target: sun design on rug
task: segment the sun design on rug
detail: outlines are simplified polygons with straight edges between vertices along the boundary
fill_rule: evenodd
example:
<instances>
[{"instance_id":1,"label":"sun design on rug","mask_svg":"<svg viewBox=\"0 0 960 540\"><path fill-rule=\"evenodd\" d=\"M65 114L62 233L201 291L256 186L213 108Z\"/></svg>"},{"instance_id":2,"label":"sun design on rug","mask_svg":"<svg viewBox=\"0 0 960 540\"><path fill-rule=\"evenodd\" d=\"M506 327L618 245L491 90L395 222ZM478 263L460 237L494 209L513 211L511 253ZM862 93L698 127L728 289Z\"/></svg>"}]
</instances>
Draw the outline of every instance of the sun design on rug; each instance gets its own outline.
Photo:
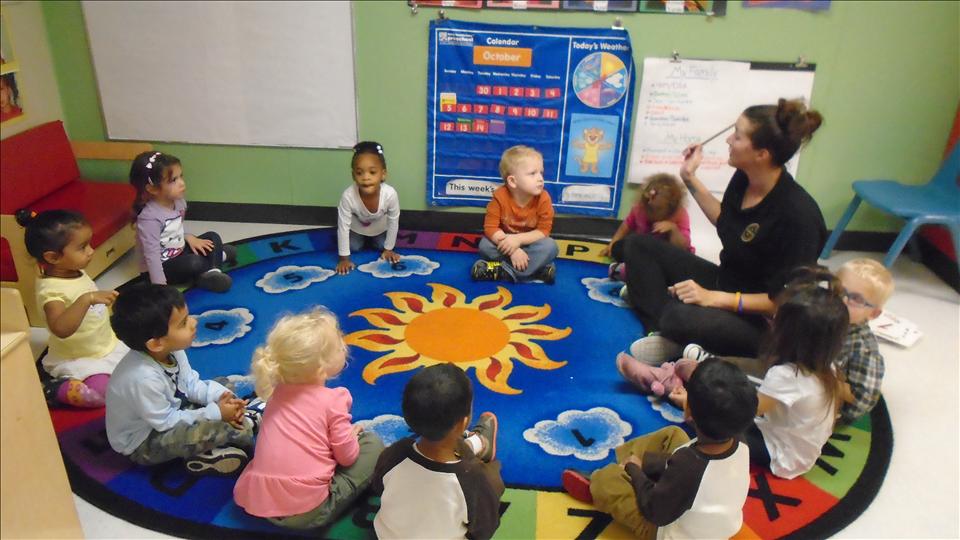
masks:
<instances>
[{"instance_id":1,"label":"sun design on rug","mask_svg":"<svg viewBox=\"0 0 960 540\"><path fill-rule=\"evenodd\" d=\"M479 296L469 303L463 292L447 285L430 283L433 292L431 300L410 292L390 292L385 294L397 309L372 308L355 311L349 316L361 316L378 329L357 331L346 336L347 343L371 351L388 353L367 364L362 375L364 380L371 385L381 376L444 363L453 363L465 371L474 367L479 382L491 390L503 394L518 394L523 392L508 385L508 379L514 368L514 360L534 369L551 370L564 366L568 362L551 360L535 340L560 340L571 334L571 328L560 329L535 323L550 315L550 305L537 306L523 305L508 307L513 297L505 287L498 287L497 293Z\"/></svg>"}]
</instances>

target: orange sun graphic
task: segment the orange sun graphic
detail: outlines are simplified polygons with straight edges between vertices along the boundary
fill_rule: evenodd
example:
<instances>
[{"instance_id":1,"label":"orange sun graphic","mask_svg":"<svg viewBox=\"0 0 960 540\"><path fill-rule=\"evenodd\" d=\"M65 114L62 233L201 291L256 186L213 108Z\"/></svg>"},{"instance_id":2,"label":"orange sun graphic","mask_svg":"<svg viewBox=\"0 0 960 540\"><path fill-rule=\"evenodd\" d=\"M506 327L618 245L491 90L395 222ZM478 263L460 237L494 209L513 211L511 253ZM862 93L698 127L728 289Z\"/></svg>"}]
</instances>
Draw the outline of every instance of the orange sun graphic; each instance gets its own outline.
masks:
<instances>
[{"instance_id":1,"label":"orange sun graphic","mask_svg":"<svg viewBox=\"0 0 960 540\"><path fill-rule=\"evenodd\" d=\"M362 377L371 385L381 376L442 363L453 363L465 370L475 368L478 381L490 390L505 394L518 394L522 392L509 386L508 379L513 370L513 359L534 369L551 370L565 366L567 361L552 361L534 340L559 340L571 334L571 328L559 329L541 324L531 324L546 318L551 310L549 305L538 306L522 305L508 308L513 296L506 288L498 287L497 293L479 296L468 304L465 294L457 289L443 284L429 283L433 291L431 300L410 292L386 292L396 309L372 308L355 311L349 316L361 316L378 329L357 331L346 336L347 343L371 351L388 353L366 365Z\"/></svg>"}]
</instances>

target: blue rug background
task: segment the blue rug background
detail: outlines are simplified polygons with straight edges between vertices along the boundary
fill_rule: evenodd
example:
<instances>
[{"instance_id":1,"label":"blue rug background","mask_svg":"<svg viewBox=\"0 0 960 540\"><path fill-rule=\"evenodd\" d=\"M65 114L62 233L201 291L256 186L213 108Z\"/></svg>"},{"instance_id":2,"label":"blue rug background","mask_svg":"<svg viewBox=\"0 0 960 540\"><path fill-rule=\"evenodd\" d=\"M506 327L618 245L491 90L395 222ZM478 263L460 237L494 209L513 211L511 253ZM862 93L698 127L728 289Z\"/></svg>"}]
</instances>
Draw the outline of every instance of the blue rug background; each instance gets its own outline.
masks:
<instances>
[{"instance_id":1,"label":"blue rug background","mask_svg":"<svg viewBox=\"0 0 960 540\"><path fill-rule=\"evenodd\" d=\"M558 341L537 341L552 360L569 362L565 367L550 371L532 369L516 361L508 383L523 392L518 395L500 395L478 384L472 370L467 371L474 383L474 417L487 410L495 412L500 420L498 455L503 464L503 478L508 485L558 489L563 468L594 469L613 460L612 450L604 460L589 461L570 456L553 456L523 438L523 431L543 420L554 420L564 411L605 407L613 410L633 428L627 438L650 432L670 423L616 373L614 356L642 333L642 326L631 310L591 299L581 279L606 277L606 265L559 258L556 285L471 282L468 271L476 256L472 253L398 248L401 255L421 255L441 264L430 275L380 279L357 269L345 276L334 276L301 289L270 295L254 284L266 274L284 265L335 267L332 231L310 231L248 242L247 247L265 259L230 271L235 283L229 293L222 295L193 289L185 293L192 316L211 310L248 309L254 317L249 333L228 344L190 348L188 352L192 364L203 378L248 372L253 349L264 341L271 326L282 313L299 311L320 303L339 315L344 334L373 327L363 318L346 316L362 308L394 307L384 293L394 291L411 292L430 299L432 290L427 283L441 283L460 289L468 299L496 292L498 285L507 287L514 297L509 306L550 304L553 312L538 323L573 330L569 336ZM384 354L351 347L347 369L330 386L347 386L354 397L353 420L367 420L383 414L400 415L402 388L414 371L381 376L372 387L360 378L364 365ZM270 246L289 239L288 245L309 245L319 250L278 257ZM602 440L602 433L590 432L591 428L606 429L588 421L579 430L584 439ZM352 260L359 265L377 258L374 252L357 253Z\"/></svg>"}]
</instances>

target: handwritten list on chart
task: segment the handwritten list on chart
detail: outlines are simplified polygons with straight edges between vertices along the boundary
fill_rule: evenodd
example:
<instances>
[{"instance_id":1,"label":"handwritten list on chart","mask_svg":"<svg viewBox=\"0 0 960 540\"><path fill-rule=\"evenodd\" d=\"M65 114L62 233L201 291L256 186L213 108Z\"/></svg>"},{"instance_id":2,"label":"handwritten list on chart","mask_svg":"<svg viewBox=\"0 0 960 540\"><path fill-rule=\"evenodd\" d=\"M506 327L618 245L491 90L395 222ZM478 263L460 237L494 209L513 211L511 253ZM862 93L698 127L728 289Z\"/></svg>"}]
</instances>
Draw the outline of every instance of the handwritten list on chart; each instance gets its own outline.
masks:
<instances>
[{"instance_id":1,"label":"handwritten list on chart","mask_svg":"<svg viewBox=\"0 0 960 540\"><path fill-rule=\"evenodd\" d=\"M665 172L676 174L682 162L682 150L691 143L700 142L733 123L746 107L753 104L776 103L778 97L803 97L809 102L814 72L800 73L752 70L749 62L683 60L678 62L663 58L645 58L641 89L636 112L628 182L640 182L651 174ZM725 141L732 129L704 145L704 158L697 175L711 191L722 193L734 171L727 163L728 147ZM797 162L788 163L788 170L795 174Z\"/></svg>"}]
</instances>

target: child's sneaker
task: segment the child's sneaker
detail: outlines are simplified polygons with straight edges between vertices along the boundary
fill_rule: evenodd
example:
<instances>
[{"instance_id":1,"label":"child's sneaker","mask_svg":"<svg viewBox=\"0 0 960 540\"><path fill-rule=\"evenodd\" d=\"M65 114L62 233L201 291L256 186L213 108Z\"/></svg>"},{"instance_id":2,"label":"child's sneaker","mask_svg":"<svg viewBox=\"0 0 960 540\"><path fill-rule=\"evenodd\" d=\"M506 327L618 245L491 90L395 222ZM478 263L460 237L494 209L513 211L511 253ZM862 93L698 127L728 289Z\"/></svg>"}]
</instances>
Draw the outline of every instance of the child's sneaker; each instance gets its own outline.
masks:
<instances>
[{"instance_id":1,"label":"child's sneaker","mask_svg":"<svg viewBox=\"0 0 960 540\"><path fill-rule=\"evenodd\" d=\"M701 362L714 356L706 351L703 347L697 344L691 343L686 346L683 351L682 357L686 359L693 360L697 362Z\"/></svg>"},{"instance_id":2,"label":"child's sneaker","mask_svg":"<svg viewBox=\"0 0 960 540\"><path fill-rule=\"evenodd\" d=\"M549 263L542 268L537 274L537 278L544 282L545 284L549 284L551 285L555 283L556 269L556 265L553 263Z\"/></svg>"},{"instance_id":3,"label":"child's sneaker","mask_svg":"<svg viewBox=\"0 0 960 540\"><path fill-rule=\"evenodd\" d=\"M256 411L262 415L264 413L266 405L266 401L259 397L251 398L246 407L247 410Z\"/></svg>"},{"instance_id":4,"label":"child's sneaker","mask_svg":"<svg viewBox=\"0 0 960 540\"><path fill-rule=\"evenodd\" d=\"M189 473L197 475L216 475L225 476L233 474L240 470L248 462L249 458L246 452L239 448L227 447L215 448L199 454L185 461L185 467Z\"/></svg>"},{"instance_id":5,"label":"child's sneaker","mask_svg":"<svg viewBox=\"0 0 960 540\"><path fill-rule=\"evenodd\" d=\"M223 254L223 263L230 265L237 263L237 248L234 246L229 244L225 244L222 246Z\"/></svg>"},{"instance_id":6,"label":"child's sneaker","mask_svg":"<svg viewBox=\"0 0 960 540\"><path fill-rule=\"evenodd\" d=\"M630 347L630 354L638 360L652 366L660 366L663 362L675 360L681 356L682 350L681 346L673 341L660 335L659 333L653 332L647 336L639 339L632 343Z\"/></svg>"},{"instance_id":7,"label":"child's sneaker","mask_svg":"<svg viewBox=\"0 0 960 540\"><path fill-rule=\"evenodd\" d=\"M477 260L471 268L471 278L475 281L497 281L501 279L502 273L501 263L495 261Z\"/></svg>"},{"instance_id":8,"label":"child's sneaker","mask_svg":"<svg viewBox=\"0 0 960 540\"><path fill-rule=\"evenodd\" d=\"M42 384L42 389L48 408L59 408L65 405L59 401L58 396L61 386L67 383L71 380L69 377L61 377L59 378L53 378L49 379Z\"/></svg>"},{"instance_id":9,"label":"child's sneaker","mask_svg":"<svg viewBox=\"0 0 960 540\"><path fill-rule=\"evenodd\" d=\"M244 423L247 424L248 423L252 424L252 431L254 435L258 435L260 427L262 423L262 413L256 410L248 408L244 412Z\"/></svg>"},{"instance_id":10,"label":"child's sneaker","mask_svg":"<svg viewBox=\"0 0 960 540\"><path fill-rule=\"evenodd\" d=\"M565 469L562 474L562 485L564 489L570 496L579 501L588 504L593 504L593 499L590 490L590 479L588 475L573 469Z\"/></svg>"},{"instance_id":11,"label":"child's sneaker","mask_svg":"<svg viewBox=\"0 0 960 540\"><path fill-rule=\"evenodd\" d=\"M496 457L496 443L498 428L498 420L494 413L488 411L481 414L476 425L470 431L477 434L481 439L483 443L483 447L480 452L476 453L476 457L484 462L492 462Z\"/></svg>"},{"instance_id":12,"label":"child's sneaker","mask_svg":"<svg viewBox=\"0 0 960 540\"><path fill-rule=\"evenodd\" d=\"M611 263L608 268L608 277L612 280L621 281L625 281L624 263Z\"/></svg>"},{"instance_id":13,"label":"child's sneaker","mask_svg":"<svg viewBox=\"0 0 960 540\"><path fill-rule=\"evenodd\" d=\"M228 275L218 269L212 269L198 276L196 282L196 286L200 288L214 292L222 293L228 291L232 285L232 278Z\"/></svg>"}]
</instances>

